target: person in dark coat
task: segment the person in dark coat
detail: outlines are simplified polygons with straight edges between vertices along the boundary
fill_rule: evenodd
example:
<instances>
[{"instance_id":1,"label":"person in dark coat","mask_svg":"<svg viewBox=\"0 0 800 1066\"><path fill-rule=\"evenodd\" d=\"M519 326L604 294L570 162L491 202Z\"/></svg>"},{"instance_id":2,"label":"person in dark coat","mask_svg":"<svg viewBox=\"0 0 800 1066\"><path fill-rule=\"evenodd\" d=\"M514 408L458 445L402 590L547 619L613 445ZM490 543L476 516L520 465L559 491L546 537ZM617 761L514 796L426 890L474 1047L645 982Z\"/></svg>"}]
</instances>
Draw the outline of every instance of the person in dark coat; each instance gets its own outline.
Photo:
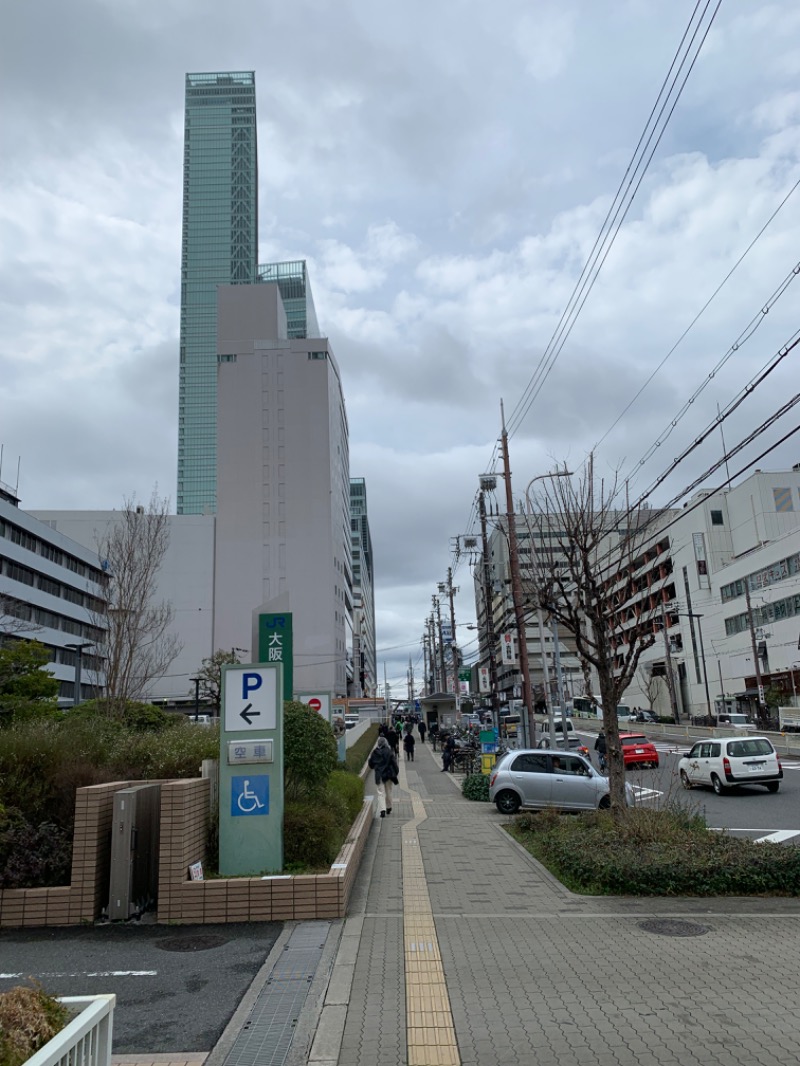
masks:
<instances>
[{"instance_id":1,"label":"person in dark coat","mask_svg":"<svg viewBox=\"0 0 800 1066\"><path fill-rule=\"evenodd\" d=\"M400 733L394 728L392 728L387 731L386 738L396 757L399 754L399 749Z\"/></svg>"},{"instance_id":2,"label":"person in dark coat","mask_svg":"<svg viewBox=\"0 0 800 1066\"><path fill-rule=\"evenodd\" d=\"M421 743L424 744L425 743L426 725L424 719L420 719L418 725L418 729Z\"/></svg>"},{"instance_id":3,"label":"person in dark coat","mask_svg":"<svg viewBox=\"0 0 800 1066\"><path fill-rule=\"evenodd\" d=\"M405 733L403 740L403 744L407 761L414 761L415 739L413 732Z\"/></svg>"},{"instance_id":4,"label":"person in dark coat","mask_svg":"<svg viewBox=\"0 0 800 1066\"><path fill-rule=\"evenodd\" d=\"M398 782L399 767L394 752L385 737L379 737L375 748L369 757L368 765L374 771L378 806L380 817L383 818L392 811L392 786Z\"/></svg>"},{"instance_id":5,"label":"person in dark coat","mask_svg":"<svg viewBox=\"0 0 800 1066\"><path fill-rule=\"evenodd\" d=\"M607 745L606 735L602 729L597 736L594 747L598 754L598 758L600 769L604 770L606 765Z\"/></svg>"},{"instance_id":6,"label":"person in dark coat","mask_svg":"<svg viewBox=\"0 0 800 1066\"><path fill-rule=\"evenodd\" d=\"M444 742L442 757L443 766L441 772L450 771L456 749L456 742L454 737L451 733Z\"/></svg>"}]
</instances>

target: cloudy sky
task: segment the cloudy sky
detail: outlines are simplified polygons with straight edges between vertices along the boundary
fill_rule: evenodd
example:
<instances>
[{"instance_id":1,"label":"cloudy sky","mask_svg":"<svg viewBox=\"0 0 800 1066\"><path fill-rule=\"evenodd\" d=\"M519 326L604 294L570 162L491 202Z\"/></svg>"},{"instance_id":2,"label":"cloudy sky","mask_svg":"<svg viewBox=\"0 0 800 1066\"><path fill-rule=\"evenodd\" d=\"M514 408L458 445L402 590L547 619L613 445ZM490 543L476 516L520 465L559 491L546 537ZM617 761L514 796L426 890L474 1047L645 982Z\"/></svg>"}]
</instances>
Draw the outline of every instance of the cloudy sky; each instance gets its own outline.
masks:
<instances>
[{"instance_id":1,"label":"cloudy sky","mask_svg":"<svg viewBox=\"0 0 800 1066\"><path fill-rule=\"evenodd\" d=\"M468 532L478 476L493 463L502 399L513 430L510 443L515 495L558 460L578 469L595 443L600 469L622 471L644 488L796 331L799 285L790 285L750 340L732 355L647 463L641 459L800 259L800 190L789 198L717 296L646 388L639 392L800 178L800 6L792 0L764 4L725 0L618 238L552 371L523 418L518 406L565 308L627 166L695 5L687 0L508 0L500 8L473 0L410 0L395 6L368 0L227 0L5 0L0 37L2 152L0 163L0 438L3 482L18 482L24 508L112 508L130 493L175 496L183 90L185 71L255 70L259 97L260 261L307 258L321 327L331 339L344 379L351 435L351 474L366 477L376 564L379 672L404 678L407 656L419 660L421 632L438 582L445 579L454 537ZM792 354L725 426L729 447L790 397L800 377ZM721 454L717 435L668 480L655 503L669 498ZM463 559L455 568L457 620L474 620L470 570ZM759 465L773 470L800 460L798 436ZM798 423L791 415L739 459L741 465Z\"/></svg>"}]
</instances>

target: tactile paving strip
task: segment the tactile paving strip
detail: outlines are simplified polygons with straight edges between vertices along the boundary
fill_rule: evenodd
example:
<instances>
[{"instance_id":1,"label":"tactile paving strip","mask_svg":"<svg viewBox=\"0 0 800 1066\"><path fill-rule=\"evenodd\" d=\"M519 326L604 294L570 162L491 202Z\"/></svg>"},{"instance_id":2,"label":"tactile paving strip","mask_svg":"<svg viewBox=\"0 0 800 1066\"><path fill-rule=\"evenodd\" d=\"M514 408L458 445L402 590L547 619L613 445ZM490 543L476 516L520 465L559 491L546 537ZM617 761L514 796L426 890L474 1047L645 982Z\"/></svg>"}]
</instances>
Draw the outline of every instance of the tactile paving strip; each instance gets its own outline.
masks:
<instances>
[{"instance_id":1,"label":"tactile paving strip","mask_svg":"<svg viewBox=\"0 0 800 1066\"><path fill-rule=\"evenodd\" d=\"M416 827L427 818L423 801L418 792L411 790L414 818L402 826L402 857L404 948L408 1066L459 1066L460 1060L451 1010Z\"/></svg>"},{"instance_id":2,"label":"tactile paving strip","mask_svg":"<svg viewBox=\"0 0 800 1066\"><path fill-rule=\"evenodd\" d=\"M330 923L317 921L312 923L301 923L295 928L258 997L251 1013L225 1059L224 1066L282 1066L287 1057L298 1018L307 998L309 988L321 958Z\"/></svg>"}]
</instances>

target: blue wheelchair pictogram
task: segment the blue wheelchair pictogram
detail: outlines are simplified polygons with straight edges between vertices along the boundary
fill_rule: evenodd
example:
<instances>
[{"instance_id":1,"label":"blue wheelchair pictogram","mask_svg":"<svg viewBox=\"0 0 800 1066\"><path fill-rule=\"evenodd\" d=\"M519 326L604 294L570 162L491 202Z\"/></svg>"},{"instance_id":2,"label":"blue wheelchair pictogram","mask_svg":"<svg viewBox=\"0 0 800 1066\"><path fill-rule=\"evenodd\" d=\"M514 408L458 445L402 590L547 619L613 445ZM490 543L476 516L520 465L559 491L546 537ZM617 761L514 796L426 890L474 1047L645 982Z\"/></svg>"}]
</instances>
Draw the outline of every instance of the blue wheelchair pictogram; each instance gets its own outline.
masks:
<instances>
[{"instance_id":1,"label":"blue wheelchair pictogram","mask_svg":"<svg viewBox=\"0 0 800 1066\"><path fill-rule=\"evenodd\" d=\"M254 775L250 776L232 776L231 781L231 816L253 816L269 814L269 775Z\"/></svg>"}]
</instances>

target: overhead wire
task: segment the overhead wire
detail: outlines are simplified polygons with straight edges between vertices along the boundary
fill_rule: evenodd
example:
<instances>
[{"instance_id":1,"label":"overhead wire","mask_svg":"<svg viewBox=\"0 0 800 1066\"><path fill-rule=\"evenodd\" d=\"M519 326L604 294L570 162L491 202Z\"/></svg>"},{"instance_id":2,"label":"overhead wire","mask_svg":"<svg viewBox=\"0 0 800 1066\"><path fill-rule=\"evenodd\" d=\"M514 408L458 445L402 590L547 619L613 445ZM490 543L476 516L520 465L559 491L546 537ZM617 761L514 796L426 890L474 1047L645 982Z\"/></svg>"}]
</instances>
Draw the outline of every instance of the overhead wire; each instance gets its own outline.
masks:
<instances>
[{"instance_id":1,"label":"overhead wire","mask_svg":"<svg viewBox=\"0 0 800 1066\"><path fill-rule=\"evenodd\" d=\"M603 435L595 444L592 450L597 450L641 396L725 286L730 279L800 185L799 177L758 232L753 238L722 280L661 360ZM799 267L794 267L793 274L797 274Z\"/></svg>"},{"instance_id":2,"label":"overhead wire","mask_svg":"<svg viewBox=\"0 0 800 1066\"><path fill-rule=\"evenodd\" d=\"M570 298L528 384L509 418L508 425L509 436L513 436L520 427L556 362L615 242L681 96L721 5L718 1L705 28L704 21L712 0L707 0L693 31L692 26L700 4L698 0L639 141ZM670 101L701 30L702 35L672 102ZM685 50L684 44L691 29L691 36ZM661 106L652 120L660 101Z\"/></svg>"}]
</instances>

